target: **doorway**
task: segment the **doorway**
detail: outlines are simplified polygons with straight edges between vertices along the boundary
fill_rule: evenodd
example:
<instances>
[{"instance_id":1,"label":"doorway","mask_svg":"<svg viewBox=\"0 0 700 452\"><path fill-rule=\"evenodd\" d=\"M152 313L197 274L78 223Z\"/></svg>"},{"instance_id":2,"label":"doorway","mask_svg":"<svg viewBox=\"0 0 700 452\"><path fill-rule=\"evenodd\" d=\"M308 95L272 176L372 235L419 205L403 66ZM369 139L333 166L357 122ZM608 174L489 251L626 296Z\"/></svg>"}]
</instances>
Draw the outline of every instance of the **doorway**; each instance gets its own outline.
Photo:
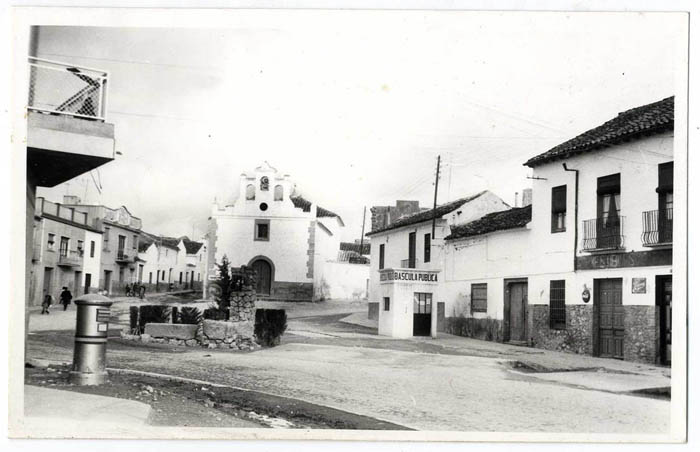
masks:
<instances>
[{"instance_id":1,"label":"doorway","mask_svg":"<svg viewBox=\"0 0 700 452\"><path fill-rule=\"evenodd\" d=\"M659 312L659 320L660 324L659 335L659 351L660 363L663 365L671 365L672 337L672 275L658 275L656 278L656 305Z\"/></svg>"},{"instance_id":2,"label":"doorway","mask_svg":"<svg viewBox=\"0 0 700 452\"><path fill-rule=\"evenodd\" d=\"M622 303L622 278L616 278L614 279L594 279L594 306L598 312L598 356L603 357L622 359L624 358L624 309Z\"/></svg>"},{"instance_id":3,"label":"doorway","mask_svg":"<svg viewBox=\"0 0 700 452\"><path fill-rule=\"evenodd\" d=\"M111 287L111 277L112 271L108 270L104 270L104 283L103 290L107 291L109 294Z\"/></svg>"},{"instance_id":4,"label":"doorway","mask_svg":"<svg viewBox=\"0 0 700 452\"><path fill-rule=\"evenodd\" d=\"M267 260L263 259L257 259L252 262L251 266L255 271L257 275L257 293L261 295L270 295L271 288L272 274L272 266Z\"/></svg>"},{"instance_id":5,"label":"doorway","mask_svg":"<svg viewBox=\"0 0 700 452\"><path fill-rule=\"evenodd\" d=\"M81 286L82 272L78 271L76 271L74 275L73 289L73 293L77 295L79 292Z\"/></svg>"},{"instance_id":6,"label":"doorway","mask_svg":"<svg viewBox=\"0 0 700 452\"><path fill-rule=\"evenodd\" d=\"M84 294L88 294L91 286L91 274L86 272L85 277Z\"/></svg>"},{"instance_id":7,"label":"doorway","mask_svg":"<svg viewBox=\"0 0 700 452\"><path fill-rule=\"evenodd\" d=\"M504 283L505 287L504 294L504 319L506 319L504 327L504 341L516 343L526 343L528 331L527 326L528 283L526 279L520 280L506 280Z\"/></svg>"},{"instance_id":8,"label":"doorway","mask_svg":"<svg viewBox=\"0 0 700 452\"><path fill-rule=\"evenodd\" d=\"M432 293L414 293L413 313L413 336L430 336L431 332L432 295Z\"/></svg>"},{"instance_id":9,"label":"doorway","mask_svg":"<svg viewBox=\"0 0 700 452\"><path fill-rule=\"evenodd\" d=\"M46 266L44 270L43 289L43 296L41 301L43 302L43 297L44 299L46 295L51 295L52 280L53 274L53 268L47 267Z\"/></svg>"}]
</instances>

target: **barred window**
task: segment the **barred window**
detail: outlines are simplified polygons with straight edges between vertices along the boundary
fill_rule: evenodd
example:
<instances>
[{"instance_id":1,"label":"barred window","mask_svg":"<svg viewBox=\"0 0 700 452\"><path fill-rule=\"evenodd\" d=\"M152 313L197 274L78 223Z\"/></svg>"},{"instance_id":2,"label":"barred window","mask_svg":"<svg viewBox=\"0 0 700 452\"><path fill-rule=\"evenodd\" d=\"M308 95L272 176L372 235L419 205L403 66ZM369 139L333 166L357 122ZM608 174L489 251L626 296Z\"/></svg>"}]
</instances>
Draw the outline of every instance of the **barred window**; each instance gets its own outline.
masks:
<instances>
[{"instance_id":1,"label":"barred window","mask_svg":"<svg viewBox=\"0 0 700 452\"><path fill-rule=\"evenodd\" d=\"M565 280L554 280L550 282L550 328L559 330L566 329L566 319L565 296Z\"/></svg>"},{"instance_id":2,"label":"barred window","mask_svg":"<svg viewBox=\"0 0 700 452\"><path fill-rule=\"evenodd\" d=\"M480 312L487 313L487 284L483 283L479 284L471 284L471 313Z\"/></svg>"},{"instance_id":3,"label":"barred window","mask_svg":"<svg viewBox=\"0 0 700 452\"><path fill-rule=\"evenodd\" d=\"M385 297L383 298L384 304L384 311L389 311L390 309L390 299L389 297Z\"/></svg>"},{"instance_id":4,"label":"barred window","mask_svg":"<svg viewBox=\"0 0 700 452\"><path fill-rule=\"evenodd\" d=\"M566 212L567 208L566 201L566 185L562 186L554 187L552 189L552 199L551 206L552 210L551 225L551 232L553 233L566 231Z\"/></svg>"}]
</instances>

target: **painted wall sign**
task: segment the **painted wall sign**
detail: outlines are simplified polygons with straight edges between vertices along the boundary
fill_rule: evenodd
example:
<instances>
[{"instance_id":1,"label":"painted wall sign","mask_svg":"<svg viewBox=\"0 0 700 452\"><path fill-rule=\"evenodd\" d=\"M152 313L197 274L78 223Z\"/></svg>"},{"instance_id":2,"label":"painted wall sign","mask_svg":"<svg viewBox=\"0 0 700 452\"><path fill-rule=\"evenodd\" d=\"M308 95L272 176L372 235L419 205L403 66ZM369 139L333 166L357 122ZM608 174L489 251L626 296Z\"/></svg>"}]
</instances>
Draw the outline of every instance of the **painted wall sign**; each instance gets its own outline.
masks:
<instances>
[{"instance_id":1,"label":"painted wall sign","mask_svg":"<svg viewBox=\"0 0 700 452\"><path fill-rule=\"evenodd\" d=\"M427 272L392 271L380 272L380 282L396 281L400 281L424 283L438 283L437 273Z\"/></svg>"},{"instance_id":2,"label":"painted wall sign","mask_svg":"<svg viewBox=\"0 0 700 452\"><path fill-rule=\"evenodd\" d=\"M578 270L585 270L636 267L651 266L672 265L672 249L665 249L663 250L656 250L637 252L604 254L585 256L580 256L576 258Z\"/></svg>"},{"instance_id":3,"label":"painted wall sign","mask_svg":"<svg viewBox=\"0 0 700 452\"><path fill-rule=\"evenodd\" d=\"M632 293L635 294L645 294L646 292L646 278L632 278Z\"/></svg>"}]
</instances>

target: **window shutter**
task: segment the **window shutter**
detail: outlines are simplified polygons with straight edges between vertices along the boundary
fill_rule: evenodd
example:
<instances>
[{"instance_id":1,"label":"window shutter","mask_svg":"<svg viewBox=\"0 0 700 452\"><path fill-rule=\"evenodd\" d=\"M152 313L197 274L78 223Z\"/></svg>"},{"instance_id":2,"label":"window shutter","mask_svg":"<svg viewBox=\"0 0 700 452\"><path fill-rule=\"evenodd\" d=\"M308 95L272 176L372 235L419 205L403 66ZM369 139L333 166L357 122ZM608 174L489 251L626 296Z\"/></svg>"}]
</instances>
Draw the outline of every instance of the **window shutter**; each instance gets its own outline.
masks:
<instances>
[{"instance_id":1,"label":"window shutter","mask_svg":"<svg viewBox=\"0 0 700 452\"><path fill-rule=\"evenodd\" d=\"M600 195L607 194L620 193L620 173L598 178L597 193Z\"/></svg>"},{"instance_id":2,"label":"window shutter","mask_svg":"<svg viewBox=\"0 0 700 452\"><path fill-rule=\"evenodd\" d=\"M566 185L562 186L554 187L552 189L552 213L559 213L566 212L567 208L566 195Z\"/></svg>"},{"instance_id":3,"label":"window shutter","mask_svg":"<svg viewBox=\"0 0 700 452\"><path fill-rule=\"evenodd\" d=\"M667 162L658 166L658 174L659 184L657 190L658 193L673 192L673 162Z\"/></svg>"}]
</instances>

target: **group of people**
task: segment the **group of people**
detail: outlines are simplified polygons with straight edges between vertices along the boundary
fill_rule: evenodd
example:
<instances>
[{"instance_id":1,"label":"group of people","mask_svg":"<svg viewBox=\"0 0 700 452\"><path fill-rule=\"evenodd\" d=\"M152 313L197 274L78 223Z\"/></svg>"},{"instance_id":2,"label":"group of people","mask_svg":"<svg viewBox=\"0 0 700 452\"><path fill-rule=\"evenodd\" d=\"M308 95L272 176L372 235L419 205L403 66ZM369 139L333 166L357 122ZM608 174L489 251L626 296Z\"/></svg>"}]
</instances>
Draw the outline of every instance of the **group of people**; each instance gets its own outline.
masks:
<instances>
[{"instance_id":1,"label":"group of people","mask_svg":"<svg viewBox=\"0 0 700 452\"><path fill-rule=\"evenodd\" d=\"M134 297L138 296L139 298L143 299L145 295L146 289L145 285L136 282L132 284L127 284L125 287L125 292L126 296Z\"/></svg>"},{"instance_id":2,"label":"group of people","mask_svg":"<svg viewBox=\"0 0 700 452\"><path fill-rule=\"evenodd\" d=\"M73 297L72 294L68 288L64 286L60 295L59 296L60 302L66 311L71 302ZM47 293L42 304L42 309L41 314L50 314L50 308L53 303L53 296Z\"/></svg>"}]
</instances>

